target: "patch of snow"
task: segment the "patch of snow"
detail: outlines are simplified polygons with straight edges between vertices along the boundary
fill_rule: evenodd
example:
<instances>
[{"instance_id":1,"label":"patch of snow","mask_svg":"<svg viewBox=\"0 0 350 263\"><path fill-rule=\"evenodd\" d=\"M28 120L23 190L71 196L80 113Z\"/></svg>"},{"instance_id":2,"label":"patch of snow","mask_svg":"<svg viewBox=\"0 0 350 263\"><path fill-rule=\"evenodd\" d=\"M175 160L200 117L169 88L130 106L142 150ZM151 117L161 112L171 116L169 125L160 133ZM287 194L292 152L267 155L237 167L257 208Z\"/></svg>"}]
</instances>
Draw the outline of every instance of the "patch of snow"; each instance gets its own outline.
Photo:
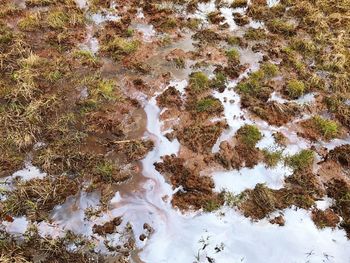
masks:
<instances>
[{"instance_id":1,"label":"patch of snow","mask_svg":"<svg viewBox=\"0 0 350 263\"><path fill-rule=\"evenodd\" d=\"M321 210L325 210L333 205L333 199L328 197L324 197L324 198L325 199L314 202L316 203L316 207Z\"/></svg>"},{"instance_id":2,"label":"patch of snow","mask_svg":"<svg viewBox=\"0 0 350 263\"><path fill-rule=\"evenodd\" d=\"M306 94L302 96L296 100L294 101L297 103L302 105L305 104L313 104L311 103L315 102L315 93L310 93Z\"/></svg>"},{"instance_id":3,"label":"patch of snow","mask_svg":"<svg viewBox=\"0 0 350 263\"><path fill-rule=\"evenodd\" d=\"M281 97L278 93L274 91L275 92L272 92L270 97L268 101L268 102L275 101L282 104L285 103L286 103L289 101Z\"/></svg>"},{"instance_id":4,"label":"patch of snow","mask_svg":"<svg viewBox=\"0 0 350 263\"><path fill-rule=\"evenodd\" d=\"M21 180L26 181L28 181L34 179L43 179L47 174L42 172L36 167L31 164L32 163L27 162L26 164L25 162L25 168L14 173L12 176L6 178L8 179L21 178Z\"/></svg>"},{"instance_id":5,"label":"patch of snow","mask_svg":"<svg viewBox=\"0 0 350 263\"><path fill-rule=\"evenodd\" d=\"M2 221L2 225L5 226L5 231L10 234L15 235L23 235L26 231L28 227L28 221L24 216L22 217L15 217L12 222L6 221Z\"/></svg>"},{"instance_id":6,"label":"patch of snow","mask_svg":"<svg viewBox=\"0 0 350 263\"><path fill-rule=\"evenodd\" d=\"M95 23L96 24L98 25L104 22L109 21L117 21L121 18L118 15L109 13L104 14L100 13L96 13L92 15L91 18Z\"/></svg>"},{"instance_id":7,"label":"patch of snow","mask_svg":"<svg viewBox=\"0 0 350 263\"><path fill-rule=\"evenodd\" d=\"M283 188L284 178L292 175L293 171L286 167L282 164L278 164L275 168L267 168L264 164L260 163L253 168L243 168L240 170L236 170L219 172L215 172L212 174L215 185L215 190L219 192L224 189L234 193L238 194L247 189L253 189L258 183L262 183L266 184L270 188L274 189L278 189Z\"/></svg>"}]
</instances>

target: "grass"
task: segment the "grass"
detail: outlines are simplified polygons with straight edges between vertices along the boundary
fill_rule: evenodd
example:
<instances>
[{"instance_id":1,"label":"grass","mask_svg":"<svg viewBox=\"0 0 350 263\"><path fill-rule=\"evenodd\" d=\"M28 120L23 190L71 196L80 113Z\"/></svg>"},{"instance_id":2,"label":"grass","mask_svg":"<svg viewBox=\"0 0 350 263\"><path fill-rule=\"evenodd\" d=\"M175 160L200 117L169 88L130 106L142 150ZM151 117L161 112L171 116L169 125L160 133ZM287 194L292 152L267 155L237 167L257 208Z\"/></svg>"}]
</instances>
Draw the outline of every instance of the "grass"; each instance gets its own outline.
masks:
<instances>
[{"instance_id":1,"label":"grass","mask_svg":"<svg viewBox=\"0 0 350 263\"><path fill-rule=\"evenodd\" d=\"M223 111L223 107L220 101L220 100L210 96L211 97L207 97L200 100L196 102L195 108L196 112L200 113L204 112L211 113L219 112Z\"/></svg>"},{"instance_id":2,"label":"grass","mask_svg":"<svg viewBox=\"0 0 350 263\"><path fill-rule=\"evenodd\" d=\"M206 212L212 212L217 210L221 207L220 203L219 203L215 200L209 200L204 204L203 209Z\"/></svg>"},{"instance_id":3,"label":"grass","mask_svg":"<svg viewBox=\"0 0 350 263\"><path fill-rule=\"evenodd\" d=\"M189 82L190 84L190 91L194 92L195 93L200 93L208 89L209 87L210 82L208 77L202 72L194 72L192 73L191 73Z\"/></svg>"},{"instance_id":4,"label":"grass","mask_svg":"<svg viewBox=\"0 0 350 263\"><path fill-rule=\"evenodd\" d=\"M39 28L40 26L40 24L41 16L39 12L35 12L27 14L24 18L23 18L19 20L18 25L19 29L23 31L32 31Z\"/></svg>"},{"instance_id":5,"label":"grass","mask_svg":"<svg viewBox=\"0 0 350 263\"><path fill-rule=\"evenodd\" d=\"M278 150L274 151L270 151L266 149L263 150L264 160L265 162L268 167L273 167L277 166L278 162L282 160L282 151Z\"/></svg>"},{"instance_id":6,"label":"grass","mask_svg":"<svg viewBox=\"0 0 350 263\"><path fill-rule=\"evenodd\" d=\"M113 177L116 171L116 167L115 166L112 162L108 161L103 161L105 162L99 163L96 167L96 173L100 176L103 181L108 182L110 183L114 181Z\"/></svg>"},{"instance_id":7,"label":"grass","mask_svg":"<svg viewBox=\"0 0 350 263\"><path fill-rule=\"evenodd\" d=\"M56 178L50 177L46 177L42 179L35 179L28 181L20 181L15 184L15 190L8 193L7 197L4 203L4 207L2 211L1 215L9 214L17 216L25 215L34 220L46 218L51 211L55 206L64 202L67 197L76 193L78 189L78 185L76 181L70 179L65 176L60 176Z\"/></svg>"},{"instance_id":8,"label":"grass","mask_svg":"<svg viewBox=\"0 0 350 263\"><path fill-rule=\"evenodd\" d=\"M268 62L261 65L261 70L264 72L265 76L265 77L270 78L276 77L279 73L279 69L278 68L275 64Z\"/></svg>"},{"instance_id":9,"label":"grass","mask_svg":"<svg viewBox=\"0 0 350 263\"><path fill-rule=\"evenodd\" d=\"M253 125L250 125L246 124L237 131L237 133L239 140L249 147L255 147L255 146L260 139L261 141L262 135L257 127Z\"/></svg>"},{"instance_id":10,"label":"grass","mask_svg":"<svg viewBox=\"0 0 350 263\"><path fill-rule=\"evenodd\" d=\"M217 89L224 89L226 87L227 79L226 75L224 73L220 72L218 72L217 74L216 72L215 78L211 80L210 85L212 88Z\"/></svg>"},{"instance_id":11,"label":"grass","mask_svg":"<svg viewBox=\"0 0 350 263\"><path fill-rule=\"evenodd\" d=\"M111 54L114 58L118 60L124 56L126 56L136 52L140 44L140 42L136 40L128 40L120 37L116 37L111 41L102 46L102 50L111 53Z\"/></svg>"},{"instance_id":12,"label":"grass","mask_svg":"<svg viewBox=\"0 0 350 263\"><path fill-rule=\"evenodd\" d=\"M330 139L335 137L337 136L339 132L339 128L338 124L334 121L322 118L323 117L318 116L314 116L312 119L312 120L316 127L319 131L326 139Z\"/></svg>"},{"instance_id":13,"label":"grass","mask_svg":"<svg viewBox=\"0 0 350 263\"><path fill-rule=\"evenodd\" d=\"M285 161L285 164L295 170L301 170L306 169L312 165L314 160L314 152L311 150L303 150L298 153L294 155L287 157Z\"/></svg>"},{"instance_id":14,"label":"grass","mask_svg":"<svg viewBox=\"0 0 350 263\"><path fill-rule=\"evenodd\" d=\"M52 11L54 12L50 12L47 18L47 24L53 29L62 29L66 27L69 23L69 17L66 12L60 11Z\"/></svg>"},{"instance_id":15,"label":"grass","mask_svg":"<svg viewBox=\"0 0 350 263\"><path fill-rule=\"evenodd\" d=\"M237 49L233 48L227 51L226 52L226 56L229 62L232 62L239 63L240 55Z\"/></svg>"},{"instance_id":16,"label":"grass","mask_svg":"<svg viewBox=\"0 0 350 263\"><path fill-rule=\"evenodd\" d=\"M291 79L287 84L287 91L289 96L294 99L298 98L304 94L305 90L305 85L302 81L295 79Z\"/></svg>"},{"instance_id":17,"label":"grass","mask_svg":"<svg viewBox=\"0 0 350 263\"><path fill-rule=\"evenodd\" d=\"M276 18L269 21L268 20L267 26L271 32L277 33L289 36L295 33L296 27L295 25L287 21L277 18Z\"/></svg>"},{"instance_id":18,"label":"grass","mask_svg":"<svg viewBox=\"0 0 350 263\"><path fill-rule=\"evenodd\" d=\"M230 45L239 45L240 43L240 38L235 36L229 36L226 38L226 42Z\"/></svg>"},{"instance_id":19,"label":"grass","mask_svg":"<svg viewBox=\"0 0 350 263\"><path fill-rule=\"evenodd\" d=\"M83 64L91 65L94 66L98 64L98 60L94 54L90 51L86 50L78 50L74 52L73 56L81 60Z\"/></svg>"},{"instance_id":20,"label":"grass","mask_svg":"<svg viewBox=\"0 0 350 263\"><path fill-rule=\"evenodd\" d=\"M258 28L257 29L253 28L250 28L245 32L244 37L245 39L250 40L258 41L259 40L263 40L267 38L267 35L264 29Z\"/></svg>"}]
</instances>

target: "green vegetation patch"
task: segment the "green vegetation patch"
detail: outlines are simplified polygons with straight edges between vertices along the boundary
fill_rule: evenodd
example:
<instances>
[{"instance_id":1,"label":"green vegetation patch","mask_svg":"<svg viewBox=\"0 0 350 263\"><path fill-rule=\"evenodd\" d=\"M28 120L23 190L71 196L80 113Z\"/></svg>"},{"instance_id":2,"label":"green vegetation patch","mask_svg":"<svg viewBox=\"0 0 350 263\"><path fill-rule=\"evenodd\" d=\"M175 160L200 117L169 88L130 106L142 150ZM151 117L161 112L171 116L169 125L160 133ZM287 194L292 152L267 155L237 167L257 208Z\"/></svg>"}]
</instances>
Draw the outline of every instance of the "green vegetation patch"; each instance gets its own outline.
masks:
<instances>
[{"instance_id":1,"label":"green vegetation patch","mask_svg":"<svg viewBox=\"0 0 350 263\"><path fill-rule=\"evenodd\" d=\"M211 113L221 112L223 111L223 107L220 101L220 100L217 99L211 96L204 98L196 102L195 108L196 112L200 113L204 112Z\"/></svg>"},{"instance_id":2,"label":"green vegetation patch","mask_svg":"<svg viewBox=\"0 0 350 263\"><path fill-rule=\"evenodd\" d=\"M298 98L304 94L305 90L305 86L304 82L301 81L296 79L291 79L287 84L287 91L289 96L294 99Z\"/></svg>"},{"instance_id":3,"label":"green vegetation patch","mask_svg":"<svg viewBox=\"0 0 350 263\"><path fill-rule=\"evenodd\" d=\"M205 74L202 72L192 72L190 76L190 82L189 80L190 86L190 91L194 93L200 93L209 89L210 80L209 79L206 74Z\"/></svg>"},{"instance_id":4,"label":"green vegetation patch","mask_svg":"<svg viewBox=\"0 0 350 263\"><path fill-rule=\"evenodd\" d=\"M336 137L339 132L339 128L338 124L334 121L322 118L323 117L318 116L314 116L312 119L312 120L316 127L322 135L323 136L328 139L330 139Z\"/></svg>"},{"instance_id":5,"label":"green vegetation patch","mask_svg":"<svg viewBox=\"0 0 350 263\"><path fill-rule=\"evenodd\" d=\"M295 170L301 170L306 169L312 165L314 160L314 152L311 150L303 150L298 153L294 155L287 157L285 161L286 164Z\"/></svg>"},{"instance_id":6,"label":"green vegetation patch","mask_svg":"<svg viewBox=\"0 0 350 263\"><path fill-rule=\"evenodd\" d=\"M256 126L246 124L237 131L237 133L238 139L246 145L250 147L255 147L255 146L260 139L261 141L262 136L261 132L259 130Z\"/></svg>"}]
</instances>

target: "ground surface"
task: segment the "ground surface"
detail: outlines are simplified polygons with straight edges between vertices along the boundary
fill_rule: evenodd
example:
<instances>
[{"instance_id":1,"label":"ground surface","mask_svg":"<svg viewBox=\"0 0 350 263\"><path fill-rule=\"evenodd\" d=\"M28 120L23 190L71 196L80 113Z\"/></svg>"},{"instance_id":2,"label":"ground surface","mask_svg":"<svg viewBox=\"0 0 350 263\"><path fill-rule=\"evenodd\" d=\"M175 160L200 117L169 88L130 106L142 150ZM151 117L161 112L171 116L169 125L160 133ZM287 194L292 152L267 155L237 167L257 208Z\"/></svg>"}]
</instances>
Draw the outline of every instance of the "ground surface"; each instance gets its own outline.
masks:
<instances>
[{"instance_id":1,"label":"ground surface","mask_svg":"<svg viewBox=\"0 0 350 263\"><path fill-rule=\"evenodd\" d=\"M0 262L248 262L350 262L350 18L350 4L348 0L278 1L252 0L203 1L199 0L149 1L75 0L0 0L0 237Z\"/></svg>"}]
</instances>

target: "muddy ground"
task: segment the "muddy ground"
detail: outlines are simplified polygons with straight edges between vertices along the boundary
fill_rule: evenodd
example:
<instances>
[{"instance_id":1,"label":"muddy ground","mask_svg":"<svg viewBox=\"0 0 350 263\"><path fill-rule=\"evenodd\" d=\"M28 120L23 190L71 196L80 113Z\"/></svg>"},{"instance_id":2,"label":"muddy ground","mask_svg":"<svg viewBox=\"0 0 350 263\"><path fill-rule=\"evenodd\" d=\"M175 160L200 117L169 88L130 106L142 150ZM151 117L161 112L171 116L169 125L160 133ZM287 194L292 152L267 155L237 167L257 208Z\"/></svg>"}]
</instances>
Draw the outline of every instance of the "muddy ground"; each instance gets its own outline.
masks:
<instances>
[{"instance_id":1,"label":"muddy ground","mask_svg":"<svg viewBox=\"0 0 350 263\"><path fill-rule=\"evenodd\" d=\"M0 193L0 219L1 223L0 262L140 262L138 242L148 242L157 227L142 221L142 232L133 229L133 222L111 213L116 197L141 193L142 199L147 200L147 167L152 166L172 188L173 194L159 197L165 202L169 201L174 209L183 214L195 212L214 213L226 205L254 222L265 219L282 227L286 222L282 210L292 207L309 210L317 228L341 229L350 239L350 36L350 9L348 1L279 1L270 7L265 0L239 1L120 1L104 0L74 1L28 0L22 1L2 0L0 14L0 175L2 187ZM291 174L283 179L283 186L276 189L262 183L238 193L216 188L213 171L236 171L247 168L253 169L260 163L272 169L279 165ZM179 148L175 154L159 148L159 140L166 140ZM9 225L20 224L19 217L26 221L26 231L11 232ZM61 235L44 235L40 226L47 223ZM316 203L328 197L333 202L326 210L319 209ZM82 226L73 220L75 214L90 227L86 231L74 231ZM146 163L153 152L160 153L161 159ZM150 116L150 105L159 108L160 112ZM163 137L151 132L158 127L158 120ZM274 147L264 146L264 140L270 140Z\"/></svg>"}]
</instances>

